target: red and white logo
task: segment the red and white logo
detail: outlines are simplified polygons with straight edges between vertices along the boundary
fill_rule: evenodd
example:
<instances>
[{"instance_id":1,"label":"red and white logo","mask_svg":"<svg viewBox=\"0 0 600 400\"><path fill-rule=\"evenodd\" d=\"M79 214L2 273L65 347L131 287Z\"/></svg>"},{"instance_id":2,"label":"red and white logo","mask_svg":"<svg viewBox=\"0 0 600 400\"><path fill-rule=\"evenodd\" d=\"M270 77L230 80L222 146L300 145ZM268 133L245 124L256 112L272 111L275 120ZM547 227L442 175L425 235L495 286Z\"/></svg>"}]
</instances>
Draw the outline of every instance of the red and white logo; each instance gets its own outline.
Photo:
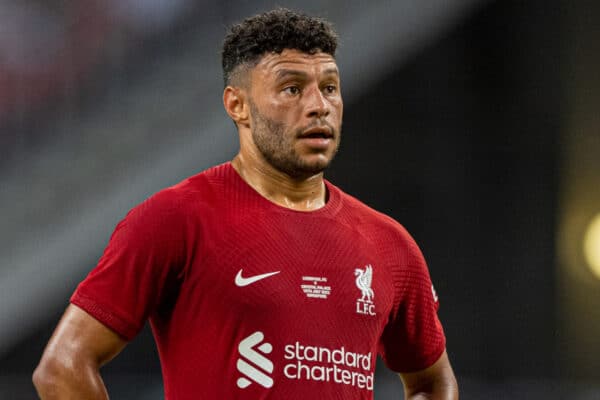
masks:
<instances>
[{"instance_id":1,"label":"red and white logo","mask_svg":"<svg viewBox=\"0 0 600 400\"><path fill-rule=\"evenodd\" d=\"M372 267L371 265L367 265L363 270L358 268L354 270L356 278L355 282L357 287L361 292L361 296L356 303L356 312L359 314L372 315L376 315L375 310L375 306L373 302L374 292L371 287L373 274Z\"/></svg>"},{"instance_id":2,"label":"red and white logo","mask_svg":"<svg viewBox=\"0 0 600 400\"><path fill-rule=\"evenodd\" d=\"M372 391L374 378L374 359L371 352L365 353L351 351L344 346L333 348L305 344L299 341L284 345L283 375L286 379L319 382L329 382L338 384L349 385ZM272 345L264 341L264 335L261 331L257 331L240 341L238 348L240 356L237 362L237 370L242 376L237 379L237 386L241 389L245 389L253 384L257 384L267 389L272 387L274 383L272 376L274 369L273 362L264 355L271 354L273 350Z\"/></svg>"},{"instance_id":3,"label":"red and white logo","mask_svg":"<svg viewBox=\"0 0 600 400\"><path fill-rule=\"evenodd\" d=\"M433 285L432 284L431 289L432 295L435 303L437 303L439 300L439 298L435 289Z\"/></svg>"},{"instance_id":4,"label":"red and white logo","mask_svg":"<svg viewBox=\"0 0 600 400\"><path fill-rule=\"evenodd\" d=\"M243 339L239 344L238 349L240 357L237 361L237 369L243 376L237 380L237 386L242 389L246 388L254 382L268 389L273 386L273 379L267 374L272 374L273 370L273 363L263 355L272 353L272 344L265 342L260 344L264 339L264 334L258 331Z\"/></svg>"}]
</instances>

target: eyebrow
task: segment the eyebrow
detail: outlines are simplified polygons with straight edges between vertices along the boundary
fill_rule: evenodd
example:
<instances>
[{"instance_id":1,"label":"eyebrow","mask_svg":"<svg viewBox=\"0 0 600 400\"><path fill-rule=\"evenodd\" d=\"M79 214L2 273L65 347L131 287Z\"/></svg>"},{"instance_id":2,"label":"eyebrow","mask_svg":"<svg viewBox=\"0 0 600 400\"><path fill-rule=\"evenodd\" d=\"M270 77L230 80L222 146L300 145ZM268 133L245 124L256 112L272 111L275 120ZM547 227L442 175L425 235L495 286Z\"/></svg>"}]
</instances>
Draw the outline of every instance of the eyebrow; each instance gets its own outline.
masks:
<instances>
[{"instance_id":1,"label":"eyebrow","mask_svg":"<svg viewBox=\"0 0 600 400\"><path fill-rule=\"evenodd\" d=\"M287 76L298 77L305 79L309 76L306 72L297 70L289 69L282 69L275 72L278 79L286 78ZM332 67L323 71L323 75L329 75L333 74L335 75L339 75L337 68Z\"/></svg>"},{"instance_id":2,"label":"eyebrow","mask_svg":"<svg viewBox=\"0 0 600 400\"><path fill-rule=\"evenodd\" d=\"M280 79L288 77L288 76L305 78L309 75L308 74L302 71L287 69L282 69L276 72L276 74L277 78Z\"/></svg>"},{"instance_id":3,"label":"eyebrow","mask_svg":"<svg viewBox=\"0 0 600 400\"><path fill-rule=\"evenodd\" d=\"M333 67L332 67L330 68L329 68L324 71L323 72L324 75L328 75L332 74L339 75L339 72L337 68Z\"/></svg>"}]
</instances>

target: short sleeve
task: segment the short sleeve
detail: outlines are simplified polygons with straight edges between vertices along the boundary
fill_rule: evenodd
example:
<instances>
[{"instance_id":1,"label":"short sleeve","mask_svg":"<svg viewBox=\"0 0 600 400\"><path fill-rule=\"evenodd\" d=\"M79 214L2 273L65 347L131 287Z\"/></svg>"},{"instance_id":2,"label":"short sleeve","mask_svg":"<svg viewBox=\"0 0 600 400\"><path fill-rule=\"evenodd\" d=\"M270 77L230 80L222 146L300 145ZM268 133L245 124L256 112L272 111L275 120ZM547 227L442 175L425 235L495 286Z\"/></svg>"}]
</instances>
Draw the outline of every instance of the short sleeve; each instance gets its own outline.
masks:
<instances>
[{"instance_id":1,"label":"short sleeve","mask_svg":"<svg viewBox=\"0 0 600 400\"><path fill-rule=\"evenodd\" d=\"M131 340L141 329L148 318L160 305L163 301L177 291L185 263L185 219L181 208L168 191L160 192L133 209L126 216L116 227L104 252L97 265L79 285L71 298L71 303L79 307L127 340Z\"/></svg>"},{"instance_id":2,"label":"short sleeve","mask_svg":"<svg viewBox=\"0 0 600 400\"><path fill-rule=\"evenodd\" d=\"M406 248L399 264L393 268L392 273L397 294L395 304L380 341L380 353L387 366L395 372L413 372L427 368L437 361L445 349L446 341L442 326L438 318L437 311L439 307L439 302L431 281L429 272L424 258L420 250L412 238L406 232L407 237L404 242Z\"/></svg>"}]
</instances>

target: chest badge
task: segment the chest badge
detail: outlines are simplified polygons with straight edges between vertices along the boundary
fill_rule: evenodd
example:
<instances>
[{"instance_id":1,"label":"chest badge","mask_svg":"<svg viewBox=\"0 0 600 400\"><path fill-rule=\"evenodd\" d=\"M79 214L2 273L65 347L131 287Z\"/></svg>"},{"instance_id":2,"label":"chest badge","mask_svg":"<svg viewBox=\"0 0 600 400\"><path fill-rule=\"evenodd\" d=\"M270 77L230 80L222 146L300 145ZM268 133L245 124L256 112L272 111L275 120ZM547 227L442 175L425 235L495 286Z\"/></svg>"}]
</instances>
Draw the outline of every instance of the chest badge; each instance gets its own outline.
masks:
<instances>
[{"instance_id":1,"label":"chest badge","mask_svg":"<svg viewBox=\"0 0 600 400\"><path fill-rule=\"evenodd\" d=\"M366 265L364 269L357 268L354 273L356 277L355 281L357 288L362 292L356 303L356 312L359 314L370 315L375 316L375 306L373 301L374 297L374 292L371 287L372 283L373 273L371 265Z\"/></svg>"}]
</instances>

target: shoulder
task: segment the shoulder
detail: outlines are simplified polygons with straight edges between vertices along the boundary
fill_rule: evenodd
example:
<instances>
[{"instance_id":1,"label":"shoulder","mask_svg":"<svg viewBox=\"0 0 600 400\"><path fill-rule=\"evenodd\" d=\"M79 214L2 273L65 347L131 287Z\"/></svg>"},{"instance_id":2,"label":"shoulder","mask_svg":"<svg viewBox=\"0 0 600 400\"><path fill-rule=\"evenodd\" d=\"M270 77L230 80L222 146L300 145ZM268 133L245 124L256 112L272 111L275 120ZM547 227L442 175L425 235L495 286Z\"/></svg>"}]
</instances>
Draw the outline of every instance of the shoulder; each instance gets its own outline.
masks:
<instances>
[{"instance_id":1,"label":"shoulder","mask_svg":"<svg viewBox=\"0 0 600 400\"><path fill-rule=\"evenodd\" d=\"M179 230L186 225L191 216L200 213L207 208L207 204L214 203L218 192L220 176L223 165L211 168L189 177L171 186L165 188L153 194L132 208L121 222L120 225L126 224L132 227L144 227L150 229L166 229Z\"/></svg>"},{"instance_id":2,"label":"shoulder","mask_svg":"<svg viewBox=\"0 0 600 400\"><path fill-rule=\"evenodd\" d=\"M340 197L342 206L341 209L341 218L359 226L369 226L387 233L391 235L396 235L410 239L410 235L402 224L392 217L371 207L355 197L345 192L328 181L328 186L331 190L336 192L336 196Z\"/></svg>"},{"instance_id":3,"label":"shoulder","mask_svg":"<svg viewBox=\"0 0 600 400\"><path fill-rule=\"evenodd\" d=\"M165 188L153 194L141 203L134 209L145 213L152 212L175 214L185 211L190 208L212 199L219 190L219 186L227 180L227 172L226 164L222 164L208 169L187 178L171 186Z\"/></svg>"},{"instance_id":4,"label":"shoulder","mask_svg":"<svg viewBox=\"0 0 600 400\"><path fill-rule=\"evenodd\" d=\"M338 215L340 222L353 227L357 230L360 230L363 236L367 236L378 242L378 247L385 248L388 252L401 253L403 259L407 256L410 258L415 257L422 258L422 254L414 239L408 231L399 221L388 215L376 210L355 197L345 192L328 182L330 189L337 192L336 195L340 197L342 206Z\"/></svg>"}]
</instances>

